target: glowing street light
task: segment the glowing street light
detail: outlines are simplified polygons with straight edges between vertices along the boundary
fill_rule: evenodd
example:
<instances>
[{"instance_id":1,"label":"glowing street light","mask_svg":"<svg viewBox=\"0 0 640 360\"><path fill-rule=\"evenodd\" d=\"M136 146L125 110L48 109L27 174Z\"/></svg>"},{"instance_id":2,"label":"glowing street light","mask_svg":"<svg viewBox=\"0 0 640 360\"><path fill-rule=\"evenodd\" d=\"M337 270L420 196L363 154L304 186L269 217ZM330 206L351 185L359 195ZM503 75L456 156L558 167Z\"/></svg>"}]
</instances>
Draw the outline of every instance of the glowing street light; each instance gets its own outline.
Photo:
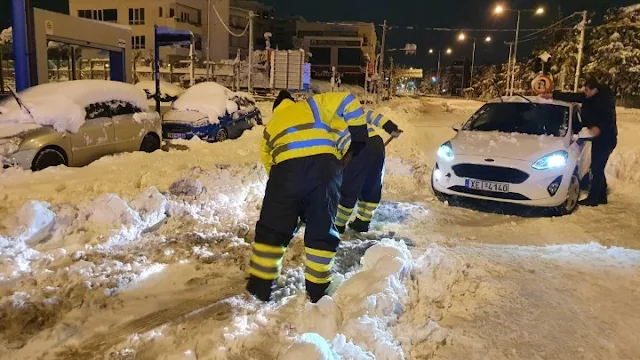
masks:
<instances>
[{"instance_id":1,"label":"glowing street light","mask_svg":"<svg viewBox=\"0 0 640 360\"><path fill-rule=\"evenodd\" d=\"M451 48L447 48L446 50L446 54L452 54L452 49Z\"/></svg>"},{"instance_id":2,"label":"glowing street light","mask_svg":"<svg viewBox=\"0 0 640 360\"><path fill-rule=\"evenodd\" d=\"M487 43L492 41L492 38L489 36L488 35L485 39L485 43L486 41Z\"/></svg>"},{"instance_id":3,"label":"glowing street light","mask_svg":"<svg viewBox=\"0 0 640 360\"><path fill-rule=\"evenodd\" d=\"M429 49L429 54L433 54L434 53L433 49Z\"/></svg>"},{"instance_id":4,"label":"glowing street light","mask_svg":"<svg viewBox=\"0 0 640 360\"><path fill-rule=\"evenodd\" d=\"M545 13L544 7L539 7L536 9L530 9L520 10L510 9L506 8L501 5L497 5L494 10L494 14L502 14L507 11L512 11L517 12L517 22L515 40L514 44L513 59L510 59L510 64L513 63L514 70L517 59L518 42L519 36L520 26L521 12L531 12L537 15L541 15ZM507 73L507 79L511 78L511 82L510 95L513 95L513 84L515 80L515 71L511 73L511 77Z\"/></svg>"},{"instance_id":5,"label":"glowing street light","mask_svg":"<svg viewBox=\"0 0 640 360\"><path fill-rule=\"evenodd\" d=\"M438 57L437 74L436 76L432 78L432 82L435 78L435 81L433 81L437 83L437 88L439 91L440 85L440 77L441 59L441 55L442 51L438 49ZM449 55L453 52L451 48L447 48L445 51L446 54ZM429 49L429 54L434 54L435 51L433 49Z\"/></svg>"},{"instance_id":6,"label":"glowing street light","mask_svg":"<svg viewBox=\"0 0 640 360\"><path fill-rule=\"evenodd\" d=\"M458 40L462 41L466 39L466 35L464 33L460 33L458 37Z\"/></svg>"}]
</instances>

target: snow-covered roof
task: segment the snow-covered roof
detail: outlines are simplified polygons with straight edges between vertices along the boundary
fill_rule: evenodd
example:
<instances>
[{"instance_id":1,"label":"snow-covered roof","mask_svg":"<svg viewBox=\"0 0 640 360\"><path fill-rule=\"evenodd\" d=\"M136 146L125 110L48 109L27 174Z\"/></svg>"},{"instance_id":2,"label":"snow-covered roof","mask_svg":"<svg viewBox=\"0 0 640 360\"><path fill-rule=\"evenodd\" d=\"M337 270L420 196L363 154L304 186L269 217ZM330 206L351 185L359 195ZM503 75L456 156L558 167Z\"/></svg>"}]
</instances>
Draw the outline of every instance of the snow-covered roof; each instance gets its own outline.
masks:
<instances>
[{"instance_id":1,"label":"snow-covered roof","mask_svg":"<svg viewBox=\"0 0 640 360\"><path fill-rule=\"evenodd\" d=\"M489 101L489 103L498 103L502 102L509 103L523 103L532 102L538 104L551 104L561 106L570 107L572 103L562 101L554 100L548 100L538 96L523 96L525 97L517 96L504 96L500 98L495 98Z\"/></svg>"},{"instance_id":2,"label":"snow-covered roof","mask_svg":"<svg viewBox=\"0 0 640 360\"><path fill-rule=\"evenodd\" d=\"M223 86L214 82L204 82L195 85L182 94L173 104L173 109L183 111L197 111L206 114L210 120L217 119L224 116L228 113L233 113L239 110L238 105L233 99L237 97L248 99L255 103L255 101L249 94L238 92L234 92Z\"/></svg>"},{"instance_id":3,"label":"snow-covered roof","mask_svg":"<svg viewBox=\"0 0 640 360\"><path fill-rule=\"evenodd\" d=\"M130 84L120 82L100 80L78 80L72 81L39 85L28 89L20 93L19 97L29 110L30 114L22 110L16 101L11 97L4 100L0 105L0 125L5 128L15 128L15 126L10 127L6 124L34 124L42 126L53 126L57 131L66 132L77 132L84 123L86 115L85 107L90 104L115 100L128 102L143 109L148 107L147 97L144 91ZM0 137L7 135L0 132Z\"/></svg>"},{"instance_id":4,"label":"snow-covered roof","mask_svg":"<svg viewBox=\"0 0 640 360\"><path fill-rule=\"evenodd\" d=\"M160 89L161 97L165 96L176 97L180 95L185 92L185 89L165 81L160 81ZM155 81L151 80L146 81L142 81L138 82L135 86L143 90L148 90L151 94L155 94Z\"/></svg>"}]
</instances>

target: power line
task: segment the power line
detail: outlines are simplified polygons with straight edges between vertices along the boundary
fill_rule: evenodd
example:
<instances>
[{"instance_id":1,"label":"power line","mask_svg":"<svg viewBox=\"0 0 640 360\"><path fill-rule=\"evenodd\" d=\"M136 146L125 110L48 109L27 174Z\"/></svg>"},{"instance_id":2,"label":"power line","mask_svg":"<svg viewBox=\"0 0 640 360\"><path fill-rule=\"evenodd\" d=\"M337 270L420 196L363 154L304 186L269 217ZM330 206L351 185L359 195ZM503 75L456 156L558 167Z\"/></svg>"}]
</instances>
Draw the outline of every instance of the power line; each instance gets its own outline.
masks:
<instances>
[{"instance_id":1,"label":"power line","mask_svg":"<svg viewBox=\"0 0 640 360\"><path fill-rule=\"evenodd\" d=\"M228 33L233 36L239 38L244 36L249 28L250 22L248 23L242 33L238 34L235 33L230 30L221 17L215 5L212 2L212 6L219 20Z\"/></svg>"},{"instance_id":2,"label":"power line","mask_svg":"<svg viewBox=\"0 0 640 360\"><path fill-rule=\"evenodd\" d=\"M536 35L542 33L553 30L557 30L552 28L559 25L572 18L577 15L579 13L575 13L573 14L558 21L540 30L527 35L521 40L527 40L528 37L531 37ZM571 29L575 29L575 24L574 25Z\"/></svg>"}]
</instances>

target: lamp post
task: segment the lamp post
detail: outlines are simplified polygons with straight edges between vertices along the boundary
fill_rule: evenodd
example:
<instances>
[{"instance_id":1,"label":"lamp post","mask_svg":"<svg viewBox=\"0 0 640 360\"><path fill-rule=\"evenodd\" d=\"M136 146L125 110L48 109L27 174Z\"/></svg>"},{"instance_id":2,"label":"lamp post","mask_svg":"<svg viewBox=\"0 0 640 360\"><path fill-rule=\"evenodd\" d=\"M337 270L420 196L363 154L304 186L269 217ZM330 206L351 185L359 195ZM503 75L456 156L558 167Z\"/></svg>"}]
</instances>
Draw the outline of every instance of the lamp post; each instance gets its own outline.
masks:
<instances>
[{"instance_id":1,"label":"lamp post","mask_svg":"<svg viewBox=\"0 0 640 360\"><path fill-rule=\"evenodd\" d=\"M472 37L473 41L472 58L471 69L470 88L472 85L474 71L476 47L477 39L476 37ZM458 41L463 41L467 38L466 34L462 33L460 33L458 37ZM484 40L486 43L490 43L492 40L491 36L487 36ZM463 70L463 77L464 75L464 68Z\"/></svg>"},{"instance_id":2,"label":"lamp post","mask_svg":"<svg viewBox=\"0 0 640 360\"><path fill-rule=\"evenodd\" d=\"M440 78L441 58L441 52L442 51L438 50L438 54L437 73L437 83L436 88L439 95L440 89ZM451 48L447 48L445 52L448 55L452 54L452 50ZM429 49L429 54L434 54L434 50L433 49Z\"/></svg>"},{"instance_id":3,"label":"lamp post","mask_svg":"<svg viewBox=\"0 0 640 360\"><path fill-rule=\"evenodd\" d=\"M517 12L517 22L513 53L512 63L513 63L512 69L511 80L510 95L513 96L513 88L515 80L515 68L517 59L517 55L519 35L521 15L522 12L531 12L537 15L541 15L545 12L544 8L540 7L536 9L529 9L521 10L511 9L504 7L500 5L497 5L494 10L494 14L500 15L507 11Z\"/></svg>"}]
</instances>

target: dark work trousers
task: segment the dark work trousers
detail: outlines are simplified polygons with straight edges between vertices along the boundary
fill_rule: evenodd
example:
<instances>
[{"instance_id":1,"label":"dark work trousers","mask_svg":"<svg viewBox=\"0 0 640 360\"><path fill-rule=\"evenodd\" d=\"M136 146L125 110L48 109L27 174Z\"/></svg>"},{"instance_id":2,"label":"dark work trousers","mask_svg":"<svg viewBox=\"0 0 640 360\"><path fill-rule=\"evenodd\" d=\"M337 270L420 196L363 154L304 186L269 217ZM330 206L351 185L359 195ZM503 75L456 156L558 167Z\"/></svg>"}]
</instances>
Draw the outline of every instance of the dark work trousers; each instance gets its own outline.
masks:
<instances>
[{"instance_id":1,"label":"dark work trousers","mask_svg":"<svg viewBox=\"0 0 640 360\"><path fill-rule=\"evenodd\" d=\"M591 188L589 194L589 199L596 201L602 201L607 199L607 182L605 172L606 165L611 155L617 144L606 143L598 142L597 139L593 142L592 148L591 161L591 167L592 179Z\"/></svg>"},{"instance_id":2,"label":"dark work trousers","mask_svg":"<svg viewBox=\"0 0 640 360\"><path fill-rule=\"evenodd\" d=\"M381 199L382 188L385 159L385 149L384 142L380 136L369 137L367 145L356 158L355 156L344 169L343 178L341 189L340 205L345 208L349 209L353 209L357 201L359 200L369 203L379 203Z\"/></svg>"},{"instance_id":3,"label":"dark work trousers","mask_svg":"<svg viewBox=\"0 0 640 360\"><path fill-rule=\"evenodd\" d=\"M288 160L276 165L271 169L259 220L256 227L255 243L273 246L288 246L296 231L299 219L306 220L306 226L304 243L306 248L327 252L335 253L339 245L339 235L334 223L339 199L339 189L342 178L342 164L334 155L323 154L307 157ZM249 291L261 298L269 298L273 281L259 281L259 279L249 279L255 283L248 287ZM318 301L325 293L330 283L316 284L306 280L307 292L313 302ZM256 289L256 283L262 284L257 287L262 289ZM261 297L255 292L262 293Z\"/></svg>"}]
</instances>

